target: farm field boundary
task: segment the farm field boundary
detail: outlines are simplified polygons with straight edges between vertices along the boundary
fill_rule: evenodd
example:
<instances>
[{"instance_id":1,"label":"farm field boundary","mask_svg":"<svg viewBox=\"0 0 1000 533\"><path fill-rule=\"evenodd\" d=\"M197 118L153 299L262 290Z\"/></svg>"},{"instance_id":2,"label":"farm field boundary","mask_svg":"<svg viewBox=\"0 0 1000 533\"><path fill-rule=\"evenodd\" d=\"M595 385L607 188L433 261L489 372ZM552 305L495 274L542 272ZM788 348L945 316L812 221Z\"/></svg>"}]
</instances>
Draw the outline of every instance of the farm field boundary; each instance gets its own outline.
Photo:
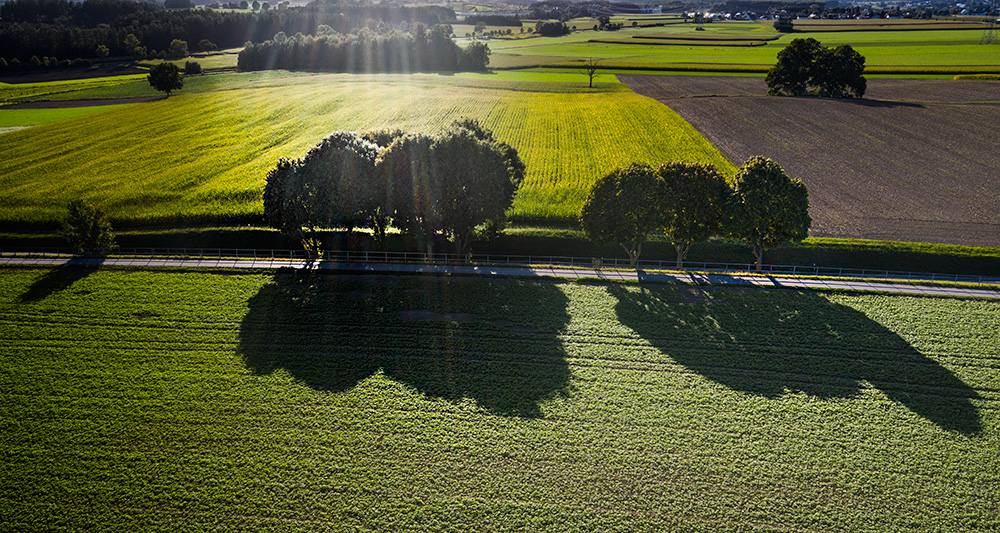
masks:
<instances>
[{"instance_id":1,"label":"farm field boundary","mask_svg":"<svg viewBox=\"0 0 1000 533\"><path fill-rule=\"evenodd\" d=\"M638 92L657 99L681 114L736 164L756 154L766 154L809 186L813 236L944 243L978 246L1000 246L1000 195L996 191L996 169L1000 163L1000 152L993 118L1000 112L995 82L928 80L869 80L869 94L873 97L855 101L762 96L766 89L761 79L725 77L619 77Z\"/></svg>"}]
</instances>

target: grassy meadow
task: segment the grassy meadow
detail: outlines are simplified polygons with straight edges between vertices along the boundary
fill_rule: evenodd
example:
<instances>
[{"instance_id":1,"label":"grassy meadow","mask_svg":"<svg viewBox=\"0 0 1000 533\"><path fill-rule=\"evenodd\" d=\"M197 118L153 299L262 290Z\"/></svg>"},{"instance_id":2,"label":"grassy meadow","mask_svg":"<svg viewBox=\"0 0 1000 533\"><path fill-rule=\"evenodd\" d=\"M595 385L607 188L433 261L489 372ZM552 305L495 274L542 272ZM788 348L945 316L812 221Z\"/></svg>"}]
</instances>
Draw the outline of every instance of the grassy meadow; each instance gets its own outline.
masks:
<instances>
[{"instance_id":1,"label":"grassy meadow","mask_svg":"<svg viewBox=\"0 0 1000 533\"><path fill-rule=\"evenodd\" d=\"M43 109L0 109L0 128L23 127L41 125L109 110L121 108L122 104L116 105Z\"/></svg>"},{"instance_id":2,"label":"grassy meadow","mask_svg":"<svg viewBox=\"0 0 1000 533\"><path fill-rule=\"evenodd\" d=\"M514 205L514 218L540 220L568 220L576 218L590 184L606 172L633 161L660 162L675 159L715 163L727 173L734 169L719 151L676 114L651 99L635 95L611 76L601 76L595 89L587 89L584 75L533 74L449 76L431 75L301 75L268 73L209 76L189 79L190 85L170 98L0 135L0 181L4 224L49 224L62 217L67 201L79 197L99 199L116 221L128 223L191 221L240 222L262 213L261 197L265 175L281 157L298 157L331 131L400 127L406 130L436 131L462 116L476 118L517 149L528 168L527 179Z\"/></svg>"},{"instance_id":3,"label":"grassy meadow","mask_svg":"<svg viewBox=\"0 0 1000 533\"><path fill-rule=\"evenodd\" d=\"M954 24L940 24L941 29L908 28L904 25L880 27L875 31L862 25L846 26L818 23L804 25L795 20L797 31L791 34L778 34L768 21L755 22L719 22L701 25L704 31L698 31L695 24L672 24L662 27L627 27L615 32L578 31L564 37L508 41L491 41L491 65L503 68L533 65L566 65L583 58L601 59L609 68L681 68L707 71L728 70L765 70L775 63L777 54L794 38L814 37L826 46L849 44L866 57L866 65L871 73L905 72L914 69L966 72L979 71L994 72L1000 64L1000 49L979 44L985 25L968 24L964 30Z\"/></svg>"},{"instance_id":4,"label":"grassy meadow","mask_svg":"<svg viewBox=\"0 0 1000 533\"><path fill-rule=\"evenodd\" d=\"M66 268L5 270L0 278L0 446L4 456L0 479L0 530L242 531L663 531L996 531L1000 454L1000 352L994 336L1000 325L999 302L792 291L421 277L353 277L282 273L144 272Z\"/></svg>"}]
</instances>

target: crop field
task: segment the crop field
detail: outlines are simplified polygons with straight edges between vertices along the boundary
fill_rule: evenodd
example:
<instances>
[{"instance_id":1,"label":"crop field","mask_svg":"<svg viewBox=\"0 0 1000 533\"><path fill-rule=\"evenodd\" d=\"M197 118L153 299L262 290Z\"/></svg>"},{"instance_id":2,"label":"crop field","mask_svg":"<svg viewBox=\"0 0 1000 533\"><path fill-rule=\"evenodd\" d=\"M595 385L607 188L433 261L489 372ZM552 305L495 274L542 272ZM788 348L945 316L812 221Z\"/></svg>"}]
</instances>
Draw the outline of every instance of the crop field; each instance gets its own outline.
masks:
<instances>
[{"instance_id":1,"label":"crop field","mask_svg":"<svg viewBox=\"0 0 1000 533\"><path fill-rule=\"evenodd\" d=\"M866 57L868 67L874 72L904 72L917 67L929 71L954 72L996 72L1000 67L1000 48L979 44L985 26L977 24L938 23L934 26L927 25L904 27L894 31L891 27L810 25L793 34L779 35L768 23L740 22L703 24L704 31L695 31L696 24L675 24L663 27L627 28L613 32L579 31L563 37L491 42L491 65L501 68L529 65L566 65L575 60L590 58L600 59L610 68L636 68L640 67L668 69L676 65L698 65L701 70L730 70L736 67L765 69L774 64L778 52L794 38L814 37L827 46L850 44Z\"/></svg>"},{"instance_id":2,"label":"crop field","mask_svg":"<svg viewBox=\"0 0 1000 533\"><path fill-rule=\"evenodd\" d=\"M95 92L106 94L109 89L118 90L121 86L142 85L149 89L148 84L145 80L145 75L126 75L97 78L29 83L0 83L0 111L5 105L23 102L43 100L82 99ZM148 91L145 95L156 94Z\"/></svg>"},{"instance_id":3,"label":"crop field","mask_svg":"<svg viewBox=\"0 0 1000 533\"><path fill-rule=\"evenodd\" d=\"M8 109L0 108L0 128L35 126L77 117L121 107L121 105L109 105L103 106L74 107L49 109Z\"/></svg>"},{"instance_id":4,"label":"crop field","mask_svg":"<svg viewBox=\"0 0 1000 533\"><path fill-rule=\"evenodd\" d=\"M858 101L768 97L763 79L739 77L621 76L634 90L665 103L697 128L736 165L754 155L765 154L779 163L790 175L802 179L810 189L811 236L943 243L983 246L1000 246L1000 147L996 135L996 117L1000 112L1000 95L996 81L901 80L870 79L865 100Z\"/></svg>"},{"instance_id":5,"label":"crop field","mask_svg":"<svg viewBox=\"0 0 1000 533\"><path fill-rule=\"evenodd\" d=\"M280 157L298 157L331 131L398 127L407 130L435 131L462 117L477 118L518 149L529 170L514 207L514 218L538 220L575 220L591 182L614 168L637 160L655 163L675 159L715 163L727 173L734 167L682 118L655 101L632 93L611 76L602 76L593 90L586 89L586 77L580 73L567 83L565 75L527 74L467 76L403 75L368 76L346 75L219 75L191 79L192 86L170 98L0 135L1 224L50 224L63 216L66 203L77 196L101 201L115 221L131 223L190 221L237 222L261 214L264 178ZM118 87L107 92L117 96Z\"/></svg>"},{"instance_id":6,"label":"crop field","mask_svg":"<svg viewBox=\"0 0 1000 533\"><path fill-rule=\"evenodd\" d=\"M320 531L904 531L988 532L1000 528L996 505L1000 492L1000 302L760 290L453 278L118 271L68 267L54 270L4 270L0 276L0 529L63 531Z\"/></svg>"}]
</instances>

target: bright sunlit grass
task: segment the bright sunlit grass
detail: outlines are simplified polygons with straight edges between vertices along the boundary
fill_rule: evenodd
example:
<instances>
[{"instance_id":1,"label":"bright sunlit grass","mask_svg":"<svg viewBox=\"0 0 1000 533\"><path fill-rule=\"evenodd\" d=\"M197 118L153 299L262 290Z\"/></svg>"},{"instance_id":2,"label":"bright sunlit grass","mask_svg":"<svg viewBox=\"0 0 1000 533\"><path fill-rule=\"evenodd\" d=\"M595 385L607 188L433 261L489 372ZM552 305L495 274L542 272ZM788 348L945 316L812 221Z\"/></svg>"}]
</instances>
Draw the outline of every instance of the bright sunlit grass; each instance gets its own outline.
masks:
<instances>
[{"instance_id":1,"label":"bright sunlit grass","mask_svg":"<svg viewBox=\"0 0 1000 533\"><path fill-rule=\"evenodd\" d=\"M586 77L533 73L490 76L232 75L203 78L171 98L0 135L0 183L6 192L1 201L6 222L42 223L59 220L68 201L79 196L101 201L115 220L136 222L192 220L234 222L262 213L261 195L266 174L281 157L299 157L331 131L385 128L435 132L461 117L477 118L518 149L528 168L528 177L515 206L514 217L538 219L574 219L591 182L613 168L634 161L658 162L673 159L714 162L728 172L733 169L715 148L676 114L656 102L627 91L611 76L602 77L594 90L586 90Z\"/></svg>"}]
</instances>

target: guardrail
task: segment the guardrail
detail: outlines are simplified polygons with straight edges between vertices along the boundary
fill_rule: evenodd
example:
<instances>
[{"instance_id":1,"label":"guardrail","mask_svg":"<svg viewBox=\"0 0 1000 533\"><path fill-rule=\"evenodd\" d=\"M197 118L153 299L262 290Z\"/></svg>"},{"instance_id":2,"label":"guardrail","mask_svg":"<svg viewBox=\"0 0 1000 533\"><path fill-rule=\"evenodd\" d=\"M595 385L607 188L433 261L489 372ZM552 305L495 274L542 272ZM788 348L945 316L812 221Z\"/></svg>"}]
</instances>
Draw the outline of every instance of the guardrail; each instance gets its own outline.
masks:
<instances>
[{"instance_id":1,"label":"guardrail","mask_svg":"<svg viewBox=\"0 0 1000 533\"><path fill-rule=\"evenodd\" d=\"M385 263L467 265L548 266L586 268L632 268L627 260L619 258L596 258L503 254L468 254L367 251L325 251L316 255L303 250L219 248L118 248L111 257L153 257L187 259L232 259L282 261L357 263ZM931 280L976 283L1000 283L1000 277L915 272L816 266L764 264L761 269L763 274L922 280ZM756 265L752 263L713 263L685 261L681 270L696 272L756 272ZM73 249L53 247L13 248L0 248L0 256L63 256L74 255ZM675 260L638 260L636 267L646 269L677 270Z\"/></svg>"}]
</instances>

